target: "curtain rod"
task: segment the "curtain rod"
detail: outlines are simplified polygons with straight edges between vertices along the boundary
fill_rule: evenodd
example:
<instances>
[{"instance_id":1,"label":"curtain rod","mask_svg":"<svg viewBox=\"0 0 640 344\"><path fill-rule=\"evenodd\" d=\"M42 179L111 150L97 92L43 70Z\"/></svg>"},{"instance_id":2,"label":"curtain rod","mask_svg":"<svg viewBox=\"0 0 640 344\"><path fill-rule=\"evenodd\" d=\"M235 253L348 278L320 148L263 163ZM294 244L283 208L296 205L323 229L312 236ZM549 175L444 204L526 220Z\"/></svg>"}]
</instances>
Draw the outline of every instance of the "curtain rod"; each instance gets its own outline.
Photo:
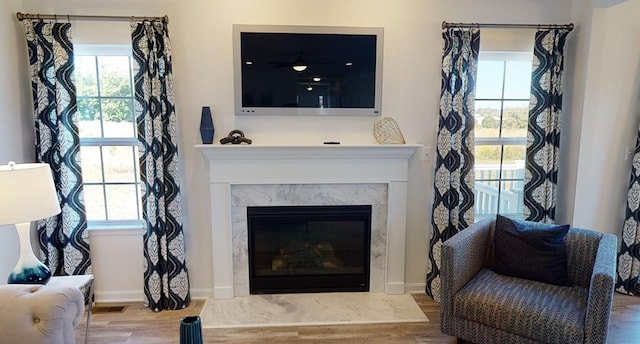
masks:
<instances>
[{"instance_id":1,"label":"curtain rod","mask_svg":"<svg viewBox=\"0 0 640 344\"><path fill-rule=\"evenodd\" d=\"M110 16L88 15L59 14L25 14L17 11L16 16L19 21L26 20L41 20L45 19L62 20L90 20L117 21L147 21L145 20L153 21L157 20L162 21L165 23L169 22L168 16L156 17L134 16Z\"/></svg>"},{"instance_id":2,"label":"curtain rod","mask_svg":"<svg viewBox=\"0 0 640 344\"><path fill-rule=\"evenodd\" d=\"M482 27L491 28L522 28L545 29L567 29L571 31L574 27L574 23L566 24L490 24L468 23L449 23L443 20L442 25L442 29L451 28L478 28Z\"/></svg>"}]
</instances>

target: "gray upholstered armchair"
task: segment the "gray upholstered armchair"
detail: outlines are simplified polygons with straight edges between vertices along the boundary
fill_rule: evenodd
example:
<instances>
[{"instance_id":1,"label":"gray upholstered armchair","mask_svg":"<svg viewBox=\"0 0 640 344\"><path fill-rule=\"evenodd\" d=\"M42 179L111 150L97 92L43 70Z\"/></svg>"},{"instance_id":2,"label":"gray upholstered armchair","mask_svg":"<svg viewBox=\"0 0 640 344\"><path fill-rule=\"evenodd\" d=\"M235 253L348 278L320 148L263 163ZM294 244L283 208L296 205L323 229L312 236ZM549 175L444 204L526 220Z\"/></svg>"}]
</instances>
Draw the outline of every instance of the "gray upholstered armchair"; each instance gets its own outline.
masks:
<instances>
[{"instance_id":1,"label":"gray upholstered armchair","mask_svg":"<svg viewBox=\"0 0 640 344\"><path fill-rule=\"evenodd\" d=\"M570 228L564 240L566 246L569 286L561 286L501 275L493 272L495 219L489 219L476 223L443 243L442 249L441 290L441 326L442 332L473 343L606 343L615 280L617 240L616 236L583 229Z\"/></svg>"}]
</instances>

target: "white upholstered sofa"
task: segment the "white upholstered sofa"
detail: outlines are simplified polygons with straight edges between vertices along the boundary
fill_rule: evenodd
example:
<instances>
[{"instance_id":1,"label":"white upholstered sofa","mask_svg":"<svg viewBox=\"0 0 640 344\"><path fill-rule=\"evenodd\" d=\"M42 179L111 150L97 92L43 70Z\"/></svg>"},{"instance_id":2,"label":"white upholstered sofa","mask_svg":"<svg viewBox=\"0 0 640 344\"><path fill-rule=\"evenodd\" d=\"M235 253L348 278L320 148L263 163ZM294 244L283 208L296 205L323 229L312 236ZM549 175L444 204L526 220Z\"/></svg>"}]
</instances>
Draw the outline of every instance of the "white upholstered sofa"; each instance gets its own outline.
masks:
<instances>
[{"instance_id":1,"label":"white upholstered sofa","mask_svg":"<svg viewBox=\"0 0 640 344\"><path fill-rule=\"evenodd\" d=\"M84 310L84 297L78 288L57 286L35 285L14 285L0 285L0 344L69 344L75 343L74 328L81 322Z\"/></svg>"}]
</instances>

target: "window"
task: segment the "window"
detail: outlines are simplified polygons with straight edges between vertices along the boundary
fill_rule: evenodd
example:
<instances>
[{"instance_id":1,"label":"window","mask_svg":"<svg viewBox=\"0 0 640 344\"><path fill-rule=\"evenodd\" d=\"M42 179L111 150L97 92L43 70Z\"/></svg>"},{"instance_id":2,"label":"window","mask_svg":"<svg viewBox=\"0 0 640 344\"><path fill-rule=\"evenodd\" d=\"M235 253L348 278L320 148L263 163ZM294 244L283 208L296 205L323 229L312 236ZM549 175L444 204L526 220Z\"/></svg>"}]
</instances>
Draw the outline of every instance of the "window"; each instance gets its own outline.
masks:
<instances>
[{"instance_id":1,"label":"window","mask_svg":"<svg viewBox=\"0 0 640 344\"><path fill-rule=\"evenodd\" d=\"M518 218L523 216L524 171L526 155L527 129L532 65L532 53L520 52L488 52L480 51L476 87L475 112L475 216L477 220L497 213Z\"/></svg>"},{"instance_id":2,"label":"window","mask_svg":"<svg viewBox=\"0 0 640 344\"><path fill-rule=\"evenodd\" d=\"M83 46L75 46L75 77L77 89L77 109L81 150L81 163L84 186L84 196L89 226L121 224L141 220L140 185L138 167L138 155L136 127L133 111L133 106L131 54L129 46Z\"/></svg>"}]
</instances>

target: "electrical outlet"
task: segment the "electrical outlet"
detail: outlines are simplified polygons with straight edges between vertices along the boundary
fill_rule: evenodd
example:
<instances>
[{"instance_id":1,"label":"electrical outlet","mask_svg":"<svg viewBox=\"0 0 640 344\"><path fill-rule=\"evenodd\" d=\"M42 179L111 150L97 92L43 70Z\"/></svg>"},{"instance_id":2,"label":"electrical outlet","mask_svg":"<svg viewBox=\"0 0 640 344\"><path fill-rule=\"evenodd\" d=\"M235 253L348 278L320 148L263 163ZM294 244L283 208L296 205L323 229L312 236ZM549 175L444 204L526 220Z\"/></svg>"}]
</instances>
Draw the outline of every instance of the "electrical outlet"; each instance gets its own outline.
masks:
<instances>
[{"instance_id":1,"label":"electrical outlet","mask_svg":"<svg viewBox=\"0 0 640 344\"><path fill-rule=\"evenodd\" d=\"M627 161L634 158L633 157L635 152L635 150L628 146L627 145L625 152L625 161Z\"/></svg>"},{"instance_id":2,"label":"electrical outlet","mask_svg":"<svg viewBox=\"0 0 640 344\"><path fill-rule=\"evenodd\" d=\"M426 162L428 161L432 161L433 159L434 154L433 147L431 146L424 146L420 148L421 160Z\"/></svg>"}]
</instances>

